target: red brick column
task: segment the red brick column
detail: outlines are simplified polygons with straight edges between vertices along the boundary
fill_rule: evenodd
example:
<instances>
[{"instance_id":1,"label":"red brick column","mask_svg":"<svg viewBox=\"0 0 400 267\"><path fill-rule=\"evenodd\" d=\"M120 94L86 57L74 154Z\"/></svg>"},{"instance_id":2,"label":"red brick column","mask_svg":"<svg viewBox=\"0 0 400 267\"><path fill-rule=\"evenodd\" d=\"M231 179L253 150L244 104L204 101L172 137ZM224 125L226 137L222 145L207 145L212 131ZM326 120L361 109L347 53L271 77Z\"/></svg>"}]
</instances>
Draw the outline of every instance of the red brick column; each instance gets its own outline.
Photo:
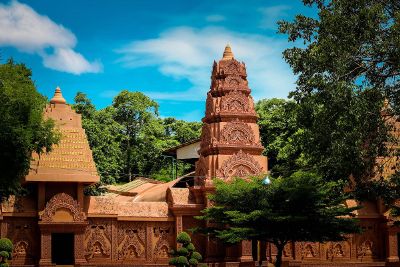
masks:
<instances>
[{"instance_id":1,"label":"red brick column","mask_svg":"<svg viewBox=\"0 0 400 267\"><path fill-rule=\"evenodd\" d=\"M398 247L398 242L397 231L395 231L392 229L388 229L387 236L387 247L386 245L387 251L387 256L386 261L389 262L399 262Z\"/></svg>"},{"instance_id":2,"label":"red brick column","mask_svg":"<svg viewBox=\"0 0 400 267\"><path fill-rule=\"evenodd\" d=\"M79 265L83 264L87 262L84 256L84 232L76 232L74 236L74 251L75 261L75 265Z\"/></svg>"},{"instance_id":3,"label":"red brick column","mask_svg":"<svg viewBox=\"0 0 400 267\"><path fill-rule=\"evenodd\" d=\"M47 232L42 232L41 237L41 257L39 262L39 266L48 266L52 264L51 259L51 233Z\"/></svg>"}]
</instances>

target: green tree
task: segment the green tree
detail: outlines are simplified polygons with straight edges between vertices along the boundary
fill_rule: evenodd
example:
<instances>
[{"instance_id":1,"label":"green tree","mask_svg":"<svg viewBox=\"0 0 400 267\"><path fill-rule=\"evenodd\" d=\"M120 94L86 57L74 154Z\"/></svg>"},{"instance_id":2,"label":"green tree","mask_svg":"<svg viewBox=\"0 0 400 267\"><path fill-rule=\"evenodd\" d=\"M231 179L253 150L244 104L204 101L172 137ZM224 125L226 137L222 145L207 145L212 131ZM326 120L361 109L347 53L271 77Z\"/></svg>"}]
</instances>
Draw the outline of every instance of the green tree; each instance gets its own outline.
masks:
<instances>
[{"instance_id":1,"label":"green tree","mask_svg":"<svg viewBox=\"0 0 400 267\"><path fill-rule=\"evenodd\" d=\"M41 153L49 152L54 144L58 142L60 135L54 129L54 121L43 118L43 110L47 101L36 89L31 77L32 73L24 64L17 64L10 60L6 63L0 65L0 154L0 198L7 197L11 194L15 194L21 191L20 180L28 173L30 166L32 152Z\"/></svg>"},{"instance_id":2,"label":"green tree","mask_svg":"<svg viewBox=\"0 0 400 267\"><path fill-rule=\"evenodd\" d=\"M392 125L387 124L381 112L385 98L393 109L391 115L396 116L400 115L400 96L399 92L400 64L400 5L398 1L388 0L363 0L359 1L343 0L303 0L304 5L316 7L318 17L309 17L299 14L292 22L280 21L280 32L288 35L289 41L298 43L303 42L304 46L291 48L284 51L284 57L298 77L296 90L290 95L299 103L299 127L304 128L304 151L316 170L329 180L347 179L352 176L356 184L356 192L360 189L380 189L376 193L388 191L381 186L389 184L382 180L376 181L372 179L376 174L377 156L387 156L386 145L388 141L398 144L398 140L389 134ZM391 187L399 187L398 179L393 178L389 183Z\"/></svg>"},{"instance_id":3,"label":"green tree","mask_svg":"<svg viewBox=\"0 0 400 267\"><path fill-rule=\"evenodd\" d=\"M307 163L302 152L302 140L303 130L297 126L297 105L294 101L272 98L274 99L265 99L257 102L255 108L258 115L259 116L258 123L260 130L261 141L265 147L264 154L268 159L268 166L272 176L277 177L281 176L286 177L290 176L292 173L307 166Z\"/></svg>"},{"instance_id":4,"label":"green tree","mask_svg":"<svg viewBox=\"0 0 400 267\"><path fill-rule=\"evenodd\" d=\"M87 95L81 92L77 92L76 97L75 95L74 100L75 104L73 106L77 113L82 114L83 117L85 118L89 118L95 113L96 109L94 105L93 105L91 101L87 96Z\"/></svg>"},{"instance_id":5,"label":"green tree","mask_svg":"<svg viewBox=\"0 0 400 267\"><path fill-rule=\"evenodd\" d=\"M208 196L214 205L204 210L204 215L198 218L214 222L214 227L205 230L228 243L236 243L242 240L259 240L273 243L278 250L276 262L276 266L281 266L282 254L284 247L288 242L305 241L319 242L344 240L346 234L359 232L359 227L351 212L357 208L348 208L343 204L347 196L343 191L342 185L332 181L327 183L320 176L310 172L296 172L289 177L273 179L269 185L264 185L262 180L258 178L246 179L237 178L229 183L219 179L215 179L215 194Z\"/></svg>"},{"instance_id":6,"label":"green tree","mask_svg":"<svg viewBox=\"0 0 400 267\"><path fill-rule=\"evenodd\" d=\"M169 264L174 266L181 267L198 266L200 261L202 260L202 257L200 253L196 251L195 247L192 242L191 244L191 239L189 235L185 232L181 232L177 237L177 243L181 245L182 246L175 251L174 249L171 254L174 256L170 259Z\"/></svg>"},{"instance_id":7,"label":"green tree","mask_svg":"<svg viewBox=\"0 0 400 267\"><path fill-rule=\"evenodd\" d=\"M92 194L98 194L103 191L98 188L103 184L112 184L117 182L122 178L120 177L123 167L123 152L120 144L124 138L122 134L123 127L114 120L115 110L113 107L107 107L101 110L96 110L90 99L88 99L84 93L78 92L74 99L75 103L73 106L77 113L82 114L82 126L85 130L97 169L101 179L100 184L87 188L87 193Z\"/></svg>"},{"instance_id":8,"label":"green tree","mask_svg":"<svg viewBox=\"0 0 400 267\"><path fill-rule=\"evenodd\" d=\"M141 135L143 133L142 129L158 116L158 104L140 92L131 92L124 90L115 97L113 101L113 106L115 109L115 120L123 126L123 134L127 137L124 141L124 148L126 160L125 169L125 173L130 181L132 180L133 174L140 172L140 166L136 163L140 163L139 156L141 154L138 149L140 133Z\"/></svg>"},{"instance_id":9,"label":"green tree","mask_svg":"<svg viewBox=\"0 0 400 267\"><path fill-rule=\"evenodd\" d=\"M181 144L184 143L200 138L201 133L202 123L200 122L187 122L183 120L179 120L169 117L171 118L164 118L163 122L165 129L165 134L170 137L177 141Z\"/></svg>"}]
</instances>

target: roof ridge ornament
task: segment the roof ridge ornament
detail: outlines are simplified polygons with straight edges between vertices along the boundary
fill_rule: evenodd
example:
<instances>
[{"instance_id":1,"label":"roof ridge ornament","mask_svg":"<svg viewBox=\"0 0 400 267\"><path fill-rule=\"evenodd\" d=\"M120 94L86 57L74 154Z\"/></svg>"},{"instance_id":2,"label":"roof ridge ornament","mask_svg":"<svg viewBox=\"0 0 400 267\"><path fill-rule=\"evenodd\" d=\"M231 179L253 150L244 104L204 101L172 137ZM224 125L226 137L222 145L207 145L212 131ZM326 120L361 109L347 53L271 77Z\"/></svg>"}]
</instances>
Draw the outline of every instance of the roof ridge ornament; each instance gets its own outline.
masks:
<instances>
[{"instance_id":1,"label":"roof ridge ornament","mask_svg":"<svg viewBox=\"0 0 400 267\"><path fill-rule=\"evenodd\" d=\"M227 44L223 53L223 57L222 60L229 60L234 59L234 55L231 48L229 44Z\"/></svg>"},{"instance_id":2,"label":"roof ridge ornament","mask_svg":"<svg viewBox=\"0 0 400 267\"><path fill-rule=\"evenodd\" d=\"M66 101L62 94L61 90L59 86L57 86L57 89L56 87L55 92L53 97L50 101L51 104L66 104Z\"/></svg>"}]
</instances>

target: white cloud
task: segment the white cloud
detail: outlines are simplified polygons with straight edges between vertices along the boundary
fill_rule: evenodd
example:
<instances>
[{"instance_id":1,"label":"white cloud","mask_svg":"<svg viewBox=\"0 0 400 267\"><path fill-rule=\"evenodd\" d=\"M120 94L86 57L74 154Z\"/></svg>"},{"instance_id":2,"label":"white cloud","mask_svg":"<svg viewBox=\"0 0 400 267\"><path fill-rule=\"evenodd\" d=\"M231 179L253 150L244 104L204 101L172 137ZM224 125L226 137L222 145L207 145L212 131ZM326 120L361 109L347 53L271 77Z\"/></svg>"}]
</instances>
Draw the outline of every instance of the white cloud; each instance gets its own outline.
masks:
<instances>
[{"instance_id":1,"label":"white cloud","mask_svg":"<svg viewBox=\"0 0 400 267\"><path fill-rule=\"evenodd\" d=\"M118 51L123 56L118 60L128 67L135 68L145 66L156 66L162 74L178 79L187 79L193 86L186 91L167 90L159 92L145 92L151 97L156 99L185 100L204 100L210 85L210 77L213 59L220 60L225 44L230 43L236 58L246 63L249 82L254 98L259 99L269 97L287 97L289 91L294 89L294 83L295 79L289 67L282 58L282 51L288 46L286 41L255 34L247 34L234 32L218 27L208 27L201 29L197 29L189 27L177 27L164 32L157 38L132 42Z\"/></svg>"},{"instance_id":2,"label":"white cloud","mask_svg":"<svg viewBox=\"0 0 400 267\"><path fill-rule=\"evenodd\" d=\"M277 30L278 28L277 21L288 15L287 11L291 9L291 6L285 5L275 5L277 6L272 6L259 9L263 16L260 25L261 28Z\"/></svg>"},{"instance_id":3,"label":"white cloud","mask_svg":"<svg viewBox=\"0 0 400 267\"><path fill-rule=\"evenodd\" d=\"M225 17L219 14L212 14L214 15L210 15L206 17L206 21L211 22L220 22L225 20Z\"/></svg>"},{"instance_id":4,"label":"white cloud","mask_svg":"<svg viewBox=\"0 0 400 267\"><path fill-rule=\"evenodd\" d=\"M102 65L98 62L89 62L79 53L73 50L77 42L76 36L72 32L61 25L57 24L47 17L39 14L29 6L12 0L9 5L0 4L0 46L11 46L17 48L20 52L35 53L42 57L44 65L49 68L70 73L77 74L88 72L98 72L102 70ZM50 48L53 52L47 52Z\"/></svg>"},{"instance_id":5,"label":"white cloud","mask_svg":"<svg viewBox=\"0 0 400 267\"><path fill-rule=\"evenodd\" d=\"M56 48L53 54L49 55L43 55L43 63L46 67L57 70L62 71L69 72L75 74L80 74L86 72L90 72L95 73L101 71L102 67L100 63L95 61L91 63L86 60L82 55L69 48Z\"/></svg>"}]
</instances>

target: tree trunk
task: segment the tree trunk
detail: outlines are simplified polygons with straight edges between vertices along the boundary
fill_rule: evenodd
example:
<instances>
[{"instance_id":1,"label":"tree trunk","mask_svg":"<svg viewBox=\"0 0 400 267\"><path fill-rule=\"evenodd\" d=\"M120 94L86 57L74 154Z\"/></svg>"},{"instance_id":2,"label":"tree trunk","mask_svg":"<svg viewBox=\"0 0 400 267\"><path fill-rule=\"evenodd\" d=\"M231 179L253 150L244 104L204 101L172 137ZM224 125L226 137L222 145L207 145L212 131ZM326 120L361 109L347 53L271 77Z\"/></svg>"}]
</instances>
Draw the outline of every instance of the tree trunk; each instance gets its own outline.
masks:
<instances>
[{"instance_id":1,"label":"tree trunk","mask_svg":"<svg viewBox=\"0 0 400 267\"><path fill-rule=\"evenodd\" d=\"M281 267L282 263L282 259L283 251L285 245L283 244L275 244L275 245L277 248L277 253L275 267Z\"/></svg>"},{"instance_id":2,"label":"tree trunk","mask_svg":"<svg viewBox=\"0 0 400 267\"><path fill-rule=\"evenodd\" d=\"M132 180L132 176L130 162L131 161L130 154L131 150L130 152L130 139L128 136L127 149L127 160L128 174L128 178L130 183Z\"/></svg>"}]
</instances>

